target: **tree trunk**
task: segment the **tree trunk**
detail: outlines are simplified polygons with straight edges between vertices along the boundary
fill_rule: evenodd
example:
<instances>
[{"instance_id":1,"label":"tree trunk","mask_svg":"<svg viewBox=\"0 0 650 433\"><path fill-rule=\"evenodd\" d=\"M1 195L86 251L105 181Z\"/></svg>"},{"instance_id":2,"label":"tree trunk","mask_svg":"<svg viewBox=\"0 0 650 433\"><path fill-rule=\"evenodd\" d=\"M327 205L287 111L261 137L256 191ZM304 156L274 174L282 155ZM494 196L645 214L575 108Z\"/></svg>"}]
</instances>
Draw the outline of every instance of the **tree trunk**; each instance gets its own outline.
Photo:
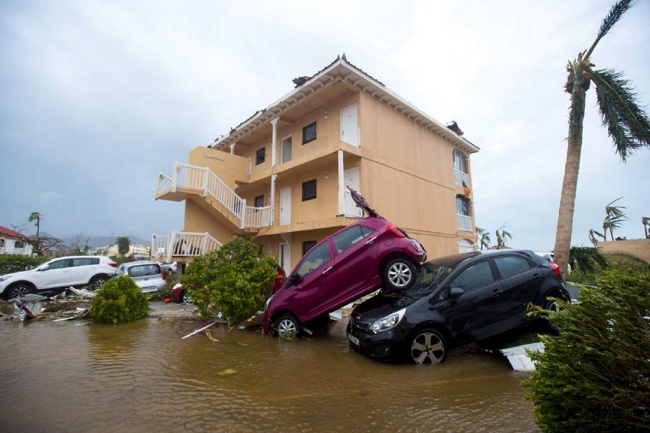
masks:
<instances>
[{"instance_id":1,"label":"tree trunk","mask_svg":"<svg viewBox=\"0 0 650 433\"><path fill-rule=\"evenodd\" d=\"M575 203L582 144L584 113L586 92L589 82L584 82L581 78L581 70L579 69L569 76L573 81L569 125L569 135L567 139L567 154L561 196L554 252L554 260L560 268L562 274L565 279L569 261Z\"/></svg>"}]
</instances>

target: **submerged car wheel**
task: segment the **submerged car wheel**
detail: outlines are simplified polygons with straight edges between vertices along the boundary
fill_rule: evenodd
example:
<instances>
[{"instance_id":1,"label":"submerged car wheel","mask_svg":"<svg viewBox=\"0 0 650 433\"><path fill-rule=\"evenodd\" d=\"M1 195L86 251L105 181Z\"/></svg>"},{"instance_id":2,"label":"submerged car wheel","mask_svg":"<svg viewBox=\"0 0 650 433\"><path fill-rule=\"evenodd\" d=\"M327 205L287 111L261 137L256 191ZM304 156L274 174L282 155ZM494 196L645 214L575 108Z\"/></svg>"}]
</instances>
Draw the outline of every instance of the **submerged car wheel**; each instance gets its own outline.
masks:
<instances>
[{"instance_id":1,"label":"submerged car wheel","mask_svg":"<svg viewBox=\"0 0 650 433\"><path fill-rule=\"evenodd\" d=\"M19 283L12 286L8 289L6 293L7 295L7 299L12 299L24 296L33 292L33 288L28 284L23 283Z\"/></svg>"},{"instance_id":2,"label":"submerged car wheel","mask_svg":"<svg viewBox=\"0 0 650 433\"><path fill-rule=\"evenodd\" d=\"M384 269L384 280L388 289L398 291L407 289L414 283L416 271L415 265L406 259L400 258L391 260Z\"/></svg>"},{"instance_id":3,"label":"submerged car wheel","mask_svg":"<svg viewBox=\"0 0 650 433\"><path fill-rule=\"evenodd\" d=\"M297 337L301 330L300 324L298 322L293 316L289 315L285 315L275 322L273 327L279 337Z\"/></svg>"},{"instance_id":4,"label":"submerged car wheel","mask_svg":"<svg viewBox=\"0 0 650 433\"><path fill-rule=\"evenodd\" d=\"M446 359L447 351L447 345L445 337L441 333L434 329L424 329L417 332L412 339L409 347L409 357L415 364L436 364L441 363Z\"/></svg>"},{"instance_id":5,"label":"submerged car wheel","mask_svg":"<svg viewBox=\"0 0 650 433\"><path fill-rule=\"evenodd\" d=\"M543 308L549 311L549 316L556 314L561 310L558 298L556 297L559 295L551 295L545 302ZM559 327L550 320L546 319L546 324L549 330L553 333L559 333Z\"/></svg>"}]
</instances>

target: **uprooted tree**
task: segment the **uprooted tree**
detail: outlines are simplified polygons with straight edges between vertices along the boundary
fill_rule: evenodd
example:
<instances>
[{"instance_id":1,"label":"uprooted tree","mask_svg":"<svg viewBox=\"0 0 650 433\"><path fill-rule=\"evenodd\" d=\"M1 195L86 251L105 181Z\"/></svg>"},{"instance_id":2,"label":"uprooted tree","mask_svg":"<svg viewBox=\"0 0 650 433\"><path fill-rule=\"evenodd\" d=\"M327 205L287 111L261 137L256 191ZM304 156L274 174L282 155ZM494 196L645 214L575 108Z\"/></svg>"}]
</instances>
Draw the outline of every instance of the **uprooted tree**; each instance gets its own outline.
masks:
<instances>
[{"instance_id":1,"label":"uprooted tree","mask_svg":"<svg viewBox=\"0 0 650 433\"><path fill-rule=\"evenodd\" d=\"M276 274L277 260L263 252L260 247L252 241L239 237L235 237L217 250L202 256L196 257L188 266L181 278L181 282L184 288L191 297L193 304L197 306L202 318L215 317L220 313L231 322L237 322L247 318L262 308L266 299L272 294L272 285Z\"/></svg>"}]
</instances>

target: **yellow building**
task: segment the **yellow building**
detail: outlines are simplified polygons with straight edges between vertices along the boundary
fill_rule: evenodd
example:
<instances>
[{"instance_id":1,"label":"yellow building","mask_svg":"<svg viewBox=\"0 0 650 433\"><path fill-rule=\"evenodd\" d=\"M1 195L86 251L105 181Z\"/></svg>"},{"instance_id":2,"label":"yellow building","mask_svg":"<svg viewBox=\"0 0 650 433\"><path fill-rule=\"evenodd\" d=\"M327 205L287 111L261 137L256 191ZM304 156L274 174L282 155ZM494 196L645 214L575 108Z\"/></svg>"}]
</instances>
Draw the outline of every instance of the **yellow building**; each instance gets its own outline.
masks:
<instances>
[{"instance_id":1,"label":"yellow building","mask_svg":"<svg viewBox=\"0 0 650 433\"><path fill-rule=\"evenodd\" d=\"M308 249L326 236L362 217L360 209L355 206L347 190L348 185L358 190L378 213L404 230L423 244L430 258L475 249L475 237L469 156L480 149L467 140L455 123L445 126L409 104L378 81L352 64L342 56L313 76L294 79L295 89L265 109L258 112L209 146L191 149L187 163L175 162L172 175L160 174L155 199L185 201L184 228L166 235L152 235L152 255L155 260L187 262L194 256L214 249L237 235L251 237L268 253L275 256L288 273Z\"/></svg>"}]
</instances>

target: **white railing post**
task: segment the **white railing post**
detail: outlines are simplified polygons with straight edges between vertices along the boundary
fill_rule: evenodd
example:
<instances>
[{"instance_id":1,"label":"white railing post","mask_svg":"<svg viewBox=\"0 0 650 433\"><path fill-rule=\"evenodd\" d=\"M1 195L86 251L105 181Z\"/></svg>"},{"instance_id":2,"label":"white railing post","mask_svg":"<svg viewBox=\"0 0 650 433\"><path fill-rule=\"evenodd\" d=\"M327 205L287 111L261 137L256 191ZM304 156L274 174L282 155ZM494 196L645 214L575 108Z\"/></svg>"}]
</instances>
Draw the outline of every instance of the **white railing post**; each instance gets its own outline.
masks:
<instances>
[{"instance_id":1,"label":"white railing post","mask_svg":"<svg viewBox=\"0 0 650 433\"><path fill-rule=\"evenodd\" d=\"M177 189L177 185L179 170L180 172L179 162L175 160L172 178L172 192L175 193Z\"/></svg>"},{"instance_id":2,"label":"white railing post","mask_svg":"<svg viewBox=\"0 0 650 433\"><path fill-rule=\"evenodd\" d=\"M241 214L240 219L241 217L241 223L240 227L241 229L245 229L246 223L245 225L246 211L246 199L241 199Z\"/></svg>"},{"instance_id":3,"label":"white railing post","mask_svg":"<svg viewBox=\"0 0 650 433\"><path fill-rule=\"evenodd\" d=\"M208 193L208 184L209 178L212 173L209 168L210 167L205 167L203 171L204 173L203 178L204 176L203 183L203 191L202 195L205 199L206 198Z\"/></svg>"}]
</instances>

